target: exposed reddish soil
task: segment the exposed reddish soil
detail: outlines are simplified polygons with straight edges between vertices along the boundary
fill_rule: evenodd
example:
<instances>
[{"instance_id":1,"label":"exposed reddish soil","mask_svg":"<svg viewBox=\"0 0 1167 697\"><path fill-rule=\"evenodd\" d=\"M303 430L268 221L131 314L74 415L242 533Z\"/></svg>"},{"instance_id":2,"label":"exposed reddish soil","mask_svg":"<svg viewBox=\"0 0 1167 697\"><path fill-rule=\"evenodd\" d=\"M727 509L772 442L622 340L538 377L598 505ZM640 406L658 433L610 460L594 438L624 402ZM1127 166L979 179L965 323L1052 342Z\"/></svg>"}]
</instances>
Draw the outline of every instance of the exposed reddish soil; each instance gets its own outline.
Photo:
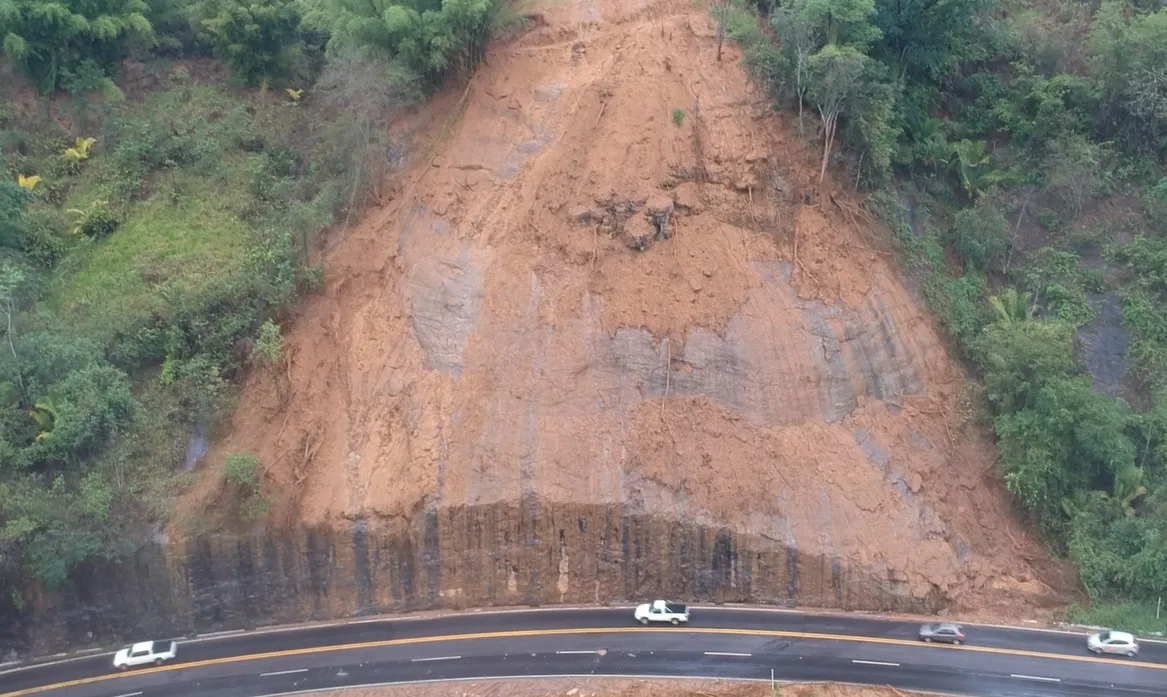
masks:
<instances>
[{"instance_id":1,"label":"exposed reddish soil","mask_svg":"<svg viewBox=\"0 0 1167 697\"><path fill-rule=\"evenodd\" d=\"M718 681L688 680L667 681L661 680L597 679L586 680L556 679L460 682L330 691L318 693L320 697L606 697L617 695L624 697L906 697L928 694L883 687L871 687L825 683L781 684L776 692L767 684Z\"/></svg>"},{"instance_id":2,"label":"exposed reddish soil","mask_svg":"<svg viewBox=\"0 0 1167 697\"><path fill-rule=\"evenodd\" d=\"M850 191L815 196L818 151L746 81L731 45L717 62L715 32L706 10L688 0L574 0L538 6L546 23L494 52L469 88L432 108L429 148L420 148L393 201L338 237L325 256L326 288L287 329L288 369L255 373L247 380L229 437L216 448L178 518L193 516L221 499L218 465L227 452L252 451L261 459L275 524L341 525L398 521L425 506L451 507L537 499L584 504L624 503L635 510L695 519L883 569L920 595L938 589L962 610L1001 615L1060 600L1060 584L1041 574L1048 557L1017 524L995 476L992 446L959 406L964 380L926 314L913 302L886 250L886 234L858 215Z\"/></svg>"}]
</instances>

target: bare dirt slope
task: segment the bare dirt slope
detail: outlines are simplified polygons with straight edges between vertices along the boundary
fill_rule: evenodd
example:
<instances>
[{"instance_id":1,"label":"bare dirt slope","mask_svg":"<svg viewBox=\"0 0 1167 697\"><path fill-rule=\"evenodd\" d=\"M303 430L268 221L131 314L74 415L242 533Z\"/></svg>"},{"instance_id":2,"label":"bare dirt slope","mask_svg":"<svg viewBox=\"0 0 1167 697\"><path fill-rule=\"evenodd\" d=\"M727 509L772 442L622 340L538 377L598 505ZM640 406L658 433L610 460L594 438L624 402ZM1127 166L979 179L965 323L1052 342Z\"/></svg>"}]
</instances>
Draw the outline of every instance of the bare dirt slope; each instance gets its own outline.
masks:
<instances>
[{"instance_id":1,"label":"bare dirt slope","mask_svg":"<svg viewBox=\"0 0 1167 697\"><path fill-rule=\"evenodd\" d=\"M817 153L749 85L728 42L720 63L708 11L687 0L573 0L537 6L546 23L494 52L465 95L451 130L418 155L395 200L341 237L326 256L326 292L309 303L289 331L287 371L256 372L247 383L230 434L210 462L229 452L253 451L265 466L265 493L275 499L277 520L329 525L398 520L420 509L521 501L612 503L739 530L853 562L887 568L916 595L938 592L970 608L1049 595L1034 568L1043 555L1012 520L992 471L992 452L981 434L960 419L963 378L878 242L884 235L813 192ZM184 504L187 512L214 502L218 484L212 469Z\"/></svg>"}]
</instances>

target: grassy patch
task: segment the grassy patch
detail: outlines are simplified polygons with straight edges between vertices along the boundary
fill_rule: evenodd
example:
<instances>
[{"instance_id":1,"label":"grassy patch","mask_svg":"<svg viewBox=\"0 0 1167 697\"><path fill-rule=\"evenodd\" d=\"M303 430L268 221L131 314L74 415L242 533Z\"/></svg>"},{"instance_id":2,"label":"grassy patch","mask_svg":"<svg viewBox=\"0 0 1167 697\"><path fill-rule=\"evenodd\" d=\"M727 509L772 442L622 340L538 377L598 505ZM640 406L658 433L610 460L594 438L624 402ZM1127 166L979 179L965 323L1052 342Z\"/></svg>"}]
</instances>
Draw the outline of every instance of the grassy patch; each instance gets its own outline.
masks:
<instances>
[{"instance_id":1,"label":"grassy patch","mask_svg":"<svg viewBox=\"0 0 1167 697\"><path fill-rule=\"evenodd\" d=\"M1116 603L1118 604L1095 603L1087 607L1075 605L1066 614L1066 621L1077 624L1106 627L1118 630L1127 631L1142 635L1162 636L1167 635L1167 601L1159 611L1159 618L1156 617L1157 602L1133 602Z\"/></svg>"},{"instance_id":2,"label":"grassy patch","mask_svg":"<svg viewBox=\"0 0 1167 697\"><path fill-rule=\"evenodd\" d=\"M141 322L143 318L161 312L175 291L200 291L217 280L238 273L248 241L248 226L237 214L244 202L240 186L221 186L182 171L165 177L163 184L166 189L134 207L116 232L105 239L82 241L61 269L46 300L47 306L88 335L101 340ZM178 199L169 192L180 191Z\"/></svg>"}]
</instances>

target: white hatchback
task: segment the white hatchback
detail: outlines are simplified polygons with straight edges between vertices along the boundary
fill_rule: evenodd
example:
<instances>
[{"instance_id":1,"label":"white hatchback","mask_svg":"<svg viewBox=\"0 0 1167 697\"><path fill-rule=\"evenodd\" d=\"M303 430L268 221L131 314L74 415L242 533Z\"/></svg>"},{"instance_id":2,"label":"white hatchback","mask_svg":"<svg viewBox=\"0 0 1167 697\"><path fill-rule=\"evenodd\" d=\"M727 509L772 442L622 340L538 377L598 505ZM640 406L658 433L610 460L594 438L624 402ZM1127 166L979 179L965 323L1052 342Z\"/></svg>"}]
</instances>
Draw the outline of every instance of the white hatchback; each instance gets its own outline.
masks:
<instances>
[{"instance_id":1,"label":"white hatchback","mask_svg":"<svg viewBox=\"0 0 1167 697\"><path fill-rule=\"evenodd\" d=\"M1132 657L1138 654L1139 646L1133 635L1125 632L1107 631L1089 636L1087 643L1088 649L1097 654L1119 654Z\"/></svg>"}]
</instances>

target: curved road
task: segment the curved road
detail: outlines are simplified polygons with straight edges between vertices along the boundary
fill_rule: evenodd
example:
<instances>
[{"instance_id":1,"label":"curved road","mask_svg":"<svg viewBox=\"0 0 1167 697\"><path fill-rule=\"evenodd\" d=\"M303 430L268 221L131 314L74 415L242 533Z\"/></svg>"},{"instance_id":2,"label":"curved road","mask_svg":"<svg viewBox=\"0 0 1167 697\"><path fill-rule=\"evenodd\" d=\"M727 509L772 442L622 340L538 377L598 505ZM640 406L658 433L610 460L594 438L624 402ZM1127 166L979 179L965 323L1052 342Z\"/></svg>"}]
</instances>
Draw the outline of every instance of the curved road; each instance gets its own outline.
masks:
<instances>
[{"instance_id":1,"label":"curved road","mask_svg":"<svg viewBox=\"0 0 1167 697\"><path fill-rule=\"evenodd\" d=\"M915 640L918 624L870 617L814 614L760 608L694 607L689 628L641 628L633 623L631 608L525 610L458 614L426 619L377 618L334 625L251 632L179 643L179 661L166 666L122 673L112 671L110 654L0 672L0 697L20 697L51 693L51 697L247 697L363 685L430 680L557 675L705 677L770 680L820 680L893 685L900 688L985 696L1116 695L1126 697L1167 696L1167 643L1143 642L1138 659L1095 657L1085 650L1085 633L965 625L970 645L959 647L923 644Z\"/></svg>"}]
</instances>

